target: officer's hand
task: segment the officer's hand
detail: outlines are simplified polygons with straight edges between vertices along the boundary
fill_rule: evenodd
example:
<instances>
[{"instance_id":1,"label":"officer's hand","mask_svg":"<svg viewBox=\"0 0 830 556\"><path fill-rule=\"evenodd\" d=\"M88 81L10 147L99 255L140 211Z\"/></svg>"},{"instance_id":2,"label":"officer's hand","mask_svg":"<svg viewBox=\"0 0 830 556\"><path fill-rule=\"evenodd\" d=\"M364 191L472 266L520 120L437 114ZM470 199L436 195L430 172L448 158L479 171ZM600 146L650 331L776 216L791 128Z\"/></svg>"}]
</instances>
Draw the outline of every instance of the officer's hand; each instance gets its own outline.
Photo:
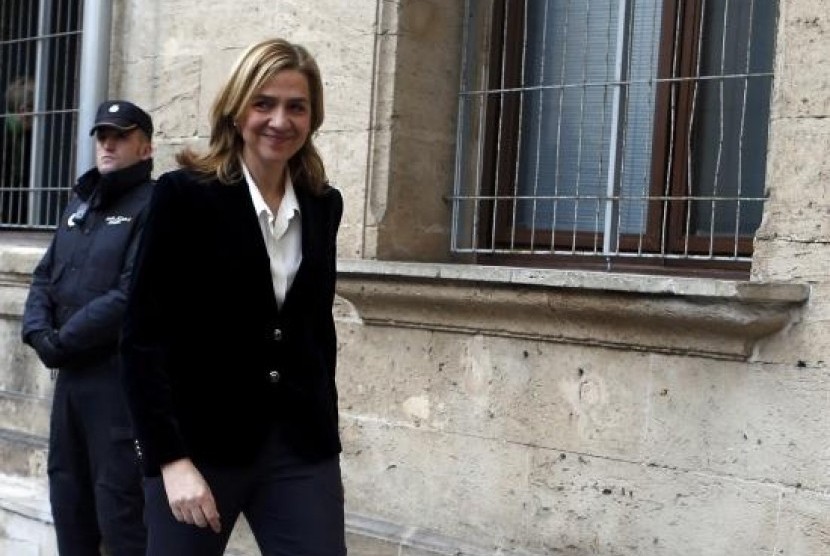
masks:
<instances>
[{"instance_id":1,"label":"officer's hand","mask_svg":"<svg viewBox=\"0 0 830 556\"><path fill-rule=\"evenodd\" d=\"M51 369L57 368L65 363L65 355L61 349L57 330L42 330L33 334L31 338L31 343L44 365Z\"/></svg>"},{"instance_id":2,"label":"officer's hand","mask_svg":"<svg viewBox=\"0 0 830 556\"><path fill-rule=\"evenodd\" d=\"M204 527L209 525L216 534L221 531L220 517L211 490L201 474L189 458L183 458L164 465L161 469L163 482L170 506L174 516L177 521Z\"/></svg>"}]
</instances>

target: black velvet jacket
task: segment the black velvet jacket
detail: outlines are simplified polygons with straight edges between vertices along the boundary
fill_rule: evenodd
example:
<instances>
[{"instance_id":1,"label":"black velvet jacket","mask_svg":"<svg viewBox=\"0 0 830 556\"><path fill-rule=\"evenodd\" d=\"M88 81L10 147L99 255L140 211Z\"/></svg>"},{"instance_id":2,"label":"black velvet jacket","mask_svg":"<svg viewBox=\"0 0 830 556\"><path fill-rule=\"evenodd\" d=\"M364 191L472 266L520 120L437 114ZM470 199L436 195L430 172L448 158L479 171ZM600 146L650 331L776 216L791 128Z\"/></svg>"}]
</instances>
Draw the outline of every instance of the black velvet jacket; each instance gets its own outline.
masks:
<instances>
[{"instance_id":1,"label":"black velvet jacket","mask_svg":"<svg viewBox=\"0 0 830 556\"><path fill-rule=\"evenodd\" d=\"M303 184L294 183L302 221L302 263L280 310L273 293L268 256L245 180L226 186L217 181L204 182L182 169L159 177L140 247L122 337L124 381L146 476L157 475L162 464L187 456L199 463L236 466L252 461L275 422L279 422L293 446L311 461L339 453L337 394L335 384L336 337L332 313L336 274L336 237L342 213L342 198L337 190L329 187L320 195L312 195Z\"/></svg>"}]
</instances>

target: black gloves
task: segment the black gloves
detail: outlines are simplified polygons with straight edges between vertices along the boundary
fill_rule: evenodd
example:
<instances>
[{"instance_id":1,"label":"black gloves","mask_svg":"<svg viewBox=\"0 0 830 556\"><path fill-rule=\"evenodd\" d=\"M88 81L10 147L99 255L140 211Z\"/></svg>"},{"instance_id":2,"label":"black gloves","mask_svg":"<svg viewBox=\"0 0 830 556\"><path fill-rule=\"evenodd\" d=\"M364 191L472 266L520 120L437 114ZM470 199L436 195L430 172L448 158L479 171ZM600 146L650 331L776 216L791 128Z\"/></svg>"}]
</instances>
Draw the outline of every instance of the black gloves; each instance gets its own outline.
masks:
<instances>
[{"instance_id":1,"label":"black gloves","mask_svg":"<svg viewBox=\"0 0 830 556\"><path fill-rule=\"evenodd\" d=\"M45 366L51 369L58 368L66 362L66 356L60 344L57 330L41 330L30 334L30 343Z\"/></svg>"}]
</instances>

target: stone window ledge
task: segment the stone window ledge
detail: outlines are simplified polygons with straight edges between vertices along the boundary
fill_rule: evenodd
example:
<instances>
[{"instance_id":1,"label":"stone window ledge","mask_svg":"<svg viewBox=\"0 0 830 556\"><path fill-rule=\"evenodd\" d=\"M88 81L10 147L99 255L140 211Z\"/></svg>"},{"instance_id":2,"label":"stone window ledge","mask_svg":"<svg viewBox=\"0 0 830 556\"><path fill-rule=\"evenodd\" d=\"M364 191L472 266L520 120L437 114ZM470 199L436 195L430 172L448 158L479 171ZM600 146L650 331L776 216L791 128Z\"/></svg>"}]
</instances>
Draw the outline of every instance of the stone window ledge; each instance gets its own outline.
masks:
<instances>
[{"instance_id":1,"label":"stone window ledge","mask_svg":"<svg viewBox=\"0 0 830 556\"><path fill-rule=\"evenodd\" d=\"M785 328L809 298L810 290L807 284L771 283L594 272L527 269L465 265L390 262L370 260L339 260L337 293L353 305L364 324L530 339L735 360L750 359L756 342Z\"/></svg>"},{"instance_id":2,"label":"stone window ledge","mask_svg":"<svg viewBox=\"0 0 830 556\"><path fill-rule=\"evenodd\" d=\"M582 344L648 351L697 355L722 359L745 360L751 356L756 342L785 328L809 298L808 284L770 283L576 271L545 270L465 265L389 262L369 260L339 260L338 294L352 304L365 324L403 327ZM33 268L44 252L42 247L0 245L0 315L19 317Z\"/></svg>"}]
</instances>

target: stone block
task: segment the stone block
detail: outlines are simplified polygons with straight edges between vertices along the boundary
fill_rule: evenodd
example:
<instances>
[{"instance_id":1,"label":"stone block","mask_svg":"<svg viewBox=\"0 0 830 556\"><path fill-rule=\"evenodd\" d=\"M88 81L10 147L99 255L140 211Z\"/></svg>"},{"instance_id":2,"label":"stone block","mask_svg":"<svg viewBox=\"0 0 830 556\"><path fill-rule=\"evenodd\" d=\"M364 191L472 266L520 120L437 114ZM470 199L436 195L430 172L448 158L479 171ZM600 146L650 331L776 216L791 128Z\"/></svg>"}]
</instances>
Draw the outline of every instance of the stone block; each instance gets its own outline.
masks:
<instances>
[{"instance_id":1,"label":"stone block","mask_svg":"<svg viewBox=\"0 0 830 556\"><path fill-rule=\"evenodd\" d=\"M185 140L179 139L174 139L170 140L160 139L154 143L154 167L153 176L157 178L163 173L178 168L178 165L175 160L175 156L185 148L191 148L199 152L203 152L207 146L207 140L197 137Z\"/></svg>"},{"instance_id":2,"label":"stone block","mask_svg":"<svg viewBox=\"0 0 830 556\"><path fill-rule=\"evenodd\" d=\"M413 428L384 419L377 419L346 412L342 418L345 449L342 461L347 509L359 508L361 513L380 516L391 522L429 530L450 538L473 540L497 553L499 539L523 528L522 505L527 496L528 450L523 446L461 433L444 433Z\"/></svg>"},{"instance_id":3,"label":"stone block","mask_svg":"<svg viewBox=\"0 0 830 556\"><path fill-rule=\"evenodd\" d=\"M158 54L164 30L161 26L164 22L163 11L165 2L160 2L148 4L142 0L122 0L113 4L112 16L111 57L115 63L111 68L111 76L116 75L120 67L120 63L137 60L148 57L153 57ZM141 36L141 41L135 38Z\"/></svg>"},{"instance_id":4,"label":"stone block","mask_svg":"<svg viewBox=\"0 0 830 556\"><path fill-rule=\"evenodd\" d=\"M524 546L546 554L608 554L632 556L698 556L704 554L770 554L776 538L776 525L780 517L780 489L774 486L695 471L681 471L577 454L535 450L530 477L530 498L525 508L526 526L522 529Z\"/></svg>"},{"instance_id":5,"label":"stone block","mask_svg":"<svg viewBox=\"0 0 830 556\"><path fill-rule=\"evenodd\" d=\"M783 330L759 343L756 352L756 358L761 361L793 363L797 361L830 361L827 355L830 351L830 339L827 334L830 323L830 285L826 281L826 262L830 256L830 244L783 242L783 241L759 243L756 249L759 263L757 267L762 279L767 276L786 276L792 280L811 284L810 298L807 304L793 315L791 324Z\"/></svg>"},{"instance_id":6,"label":"stone block","mask_svg":"<svg viewBox=\"0 0 830 556\"><path fill-rule=\"evenodd\" d=\"M294 0L278 0L274 8L272 30L275 36L282 36L292 41L305 45L311 49L311 45L327 46L333 54L343 48L348 48L355 38L373 36L377 3L373 1L351 2L340 0L321 0L315 3L301 2ZM315 48L311 50L318 55L322 52L322 48Z\"/></svg>"},{"instance_id":7,"label":"stone block","mask_svg":"<svg viewBox=\"0 0 830 556\"><path fill-rule=\"evenodd\" d=\"M767 553L776 543L776 525L781 517L781 489L775 485L693 470L684 470L519 444L454 433L402 428L390 422L347 416L343 423L347 449L343 461L348 504L418 528L425 528L453 538L473 539L493 553L621 554L634 556ZM429 453L417 451L417 445L433 445ZM725 527L731 535L719 534ZM429 512L420 511L428 504Z\"/></svg>"},{"instance_id":8,"label":"stone block","mask_svg":"<svg viewBox=\"0 0 830 556\"><path fill-rule=\"evenodd\" d=\"M346 539L349 554L355 556L398 556L400 551L399 545L381 539L377 539L360 535L351 534L347 534Z\"/></svg>"},{"instance_id":9,"label":"stone block","mask_svg":"<svg viewBox=\"0 0 830 556\"><path fill-rule=\"evenodd\" d=\"M201 69L202 57L195 55L172 55L158 58L159 66L153 76L151 87L153 94L152 111L156 134L166 138L193 138L197 133L198 126L197 117L200 111L199 101L201 86Z\"/></svg>"},{"instance_id":10,"label":"stone block","mask_svg":"<svg viewBox=\"0 0 830 556\"><path fill-rule=\"evenodd\" d=\"M650 357L652 381L643 402L649 417L643 430L642 461L648 464L741 478L745 480L793 486L797 484L818 490L829 488L830 453L817 453L816 446L830 446L830 417L814 410L830 397L830 388L821 370L800 368L794 362L790 365L748 364L719 361L709 361L654 355Z\"/></svg>"},{"instance_id":11,"label":"stone block","mask_svg":"<svg viewBox=\"0 0 830 556\"><path fill-rule=\"evenodd\" d=\"M773 118L807 116L826 117L830 112L830 66L826 54L830 40L830 4L822 0L779 1L780 12L775 69L775 95L773 101Z\"/></svg>"},{"instance_id":12,"label":"stone block","mask_svg":"<svg viewBox=\"0 0 830 556\"><path fill-rule=\"evenodd\" d=\"M139 105L150 114L154 122L154 140L158 139L158 133L156 95L154 87L147 85L154 82L159 61L158 56L152 56L148 55L137 59L118 59L111 62L113 67L110 73L110 84L109 97L129 100Z\"/></svg>"},{"instance_id":13,"label":"stone block","mask_svg":"<svg viewBox=\"0 0 830 556\"><path fill-rule=\"evenodd\" d=\"M198 104L195 111L198 136L204 138L206 144L210 134L210 113L214 100L220 89L227 79L235 62L248 44L241 44L235 47L221 48L207 45L201 60L201 71Z\"/></svg>"},{"instance_id":14,"label":"stone block","mask_svg":"<svg viewBox=\"0 0 830 556\"><path fill-rule=\"evenodd\" d=\"M391 146L388 188L383 207L372 206L374 219L380 222L378 233L378 258L388 260L400 260L440 262L449 258L451 208L447 198L452 192L452 180L455 154L453 142L445 136L420 137L395 135Z\"/></svg>"},{"instance_id":15,"label":"stone block","mask_svg":"<svg viewBox=\"0 0 830 556\"><path fill-rule=\"evenodd\" d=\"M830 149L830 122L826 119L809 119L785 119L772 122L767 184L769 195L762 224L757 234L758 241L773 239L789 239L801 242L830 242L830 163L825 155Z\"/></svg>"},{"instance_id":16,"label":"stone block","mask_svg":"<svg viewBox=\"0 0 830 556\"><path fill-rule=\"evenodd\" d=\"M2 287L28 287L31 280L31 274L45 252L50 235L38 241L34 241L30 246L22 238L19 244L16 240L3 245L0 249L0 276L4 277Z\"/></svg>"},{"instance_id":17,"label":"stone block","mask_svg":"<svg viewBox=\"0 0 830 556\"><path fill-rule=\"evenodd\" d=\"M0 391L0 429L22 433L46 438L49 433L49 429L51 406L51 398L41 398Z\"/></svg>"},{"instance_id":18,"label":"stone block","mask_svg":"<svg viewBox=\"0 0 830 556\"><path fill-rule=\"evenodd\" d=\"M328 131L323 129L315 139L315 143L326 165L327 174L331 183L340 190L344 203L344 210L338 238L338 258L360 258L363 252L363 234L365 211L365 191L367 179L366 153L369 137L368 131Z\"/></svg>"},{"instance_id":19,"label":"stone block","mask_svg":"<svg viewBox=\"0 0 830 556\"><path fill-rule=\"evenodd\" d=\"M830 531L827 526L830 521L830 510L828 506L826 493L819 493L801 490L788 490L782 493L781 502L781 519L776 529L776 535L775 549L771 554L779 554L805 556L824 554L830 544ZM825 473L830 472L830 468L826 468Z\"/></svg>"},{"instance_id":20,"label":"stone block","mask_svg":"<svg viewBox=\"0 0 830 556\"><path fill-rule=\"evenodd\" d=\"M753 269L753 280L786 280L811 284L810 299L804 308L794 312L790 325L783 330L759 343L756 349L755 358L760 361L795 365L799 360L810 366L816 366L821 362L830 363L830 287L827 283L827 261L830 256L830 243L804 242L782 240L768 241L756 241Z\"/></svg>"},{"instance_id":21,"label":"stone block","mask_svg":"<svg viewBox=\"0 0 830 556\"><path fill-rule=\"evenodd\" d=\"M420 0L401 4L397 14L384 20L396 33L379 51L379 80L376 110L376 152L372 153L373 172L369 225L380 224L370 230L373 257L391 260L445 261L448 257L450 212L446 197L451 193L455 154L455 130L462 14L461 3ZM399 8L386 5L384 11Z\"/></svg>"},{"instance_id":22,"label":"stone block","mask_svg":"<svg viewBox=\"0 0 830 556\"><path fill-rule=\"evenodd\" d=\"M45 479L47 471L47 439L43 437L28 435L0 429L0 473L14 476Z\"/></svg>"},{"instance_id":23,"label":"stone block","mask_svg":"<svg viewBox=\"0 0 830 556\"><path fill-rule=\"evenodd\" d=\"M5 554L13 554L16 556L41 556L40 548L34 542L15 539L5 539L0 537L0 553ZM9 526L17 529L16 525ZM0 532L0 535L4 534Z\"/></svg>"},{"instance_id":24,"label":"stone block","mask_svg":"<svg viewBox=\"0 0 830 556\"><path fill-rule=\"evenodd\" d=\"M3 348L0 352L0 392L9 392L29 397L45 399L51 397L54 384L50 377L49 371L42 365L33 349L21 342L20 335L20 321L16 319L0 318L0 344Z\"/></svg>"},{"instance_id":25,"label":"stone block","mask_svg":"<svg viewBox=\"0 0 830 556\"><path fill-rule=\"evenodd\" d=\"M0 474L0 554L11 556L57 556L57 549L48 501L47 486L44 478L31 479L15 477Z\"/></svg>"},{"instance_id":26,"label":"stone block","mask_svg":"<svg viewBox=\"0 0 830 556\"><path fill-rule=\"evenodd\" d=\"M830 243L814 242L801 242L786 238L758 239L755 243L752 271L752 281L776 281L813 284L820 284L826 280L826 264L827 258L830 254Z\"/></svg>"},{"instance_id":27,"label":"stone block","mask_svg":"<svg viewBox=\"0 0 830 556\"><path fill-rule=\"evenodd\" d=\"M757 358L776 363L820 370L826 370L830 364L829 352L830 354L830 321L825 319L815 322L801 321L794 324L787 330L759 345L757 351ZM824 301L822 310L826 312L830 306Z\"/></svg>"},{"instance_id":28,"label":"stone block","mask_svg":"<svg viewBox=\"0 0 830 556\"><path fill-rule=\"evenodd\" d=\"M0 316L13 320L19 320L23 313L27 292L27 287L22 284L15 284L10 286L0 285Z\"/></svg>"},{"instance_id":29,"label":"stone block","mask_svg":"<svg viewBox=\"0 0 830 556\"><path fill-rule=\"evenodd\" d=\"M372 53L370 44L359 47L347 47L345 51L336 54L327 50L319 54L312 52L317 60L324 86L325 117L322 130L333 132L349 131L360 132L368 130L372 124L373 76L371 72ZM365 42L371 36L361 39Z\"/></svg>"},{"instance_id":30,"label":"stone block","mask_svg":"<svg viewBox=\"0 0 830 556\"><path fill-rule=\"evenodd\" d=\"M156 31L161 39L155 46L155 51L167 54L202 56L211 45L220 48L239 48L273 35L274 23L278 15L274 3L263 0L242 0L231 2L218 2L207 11L198 0L183 0L174 2L160 2L155 5ZM132 16L137 26L147 17L146 8L143 3Z\"/></svg>"},{"instance_id":31,"label":"stone block","mask_svg":"<svg viewBox=\"0 0 830 556\"><path fill-rule=\"evenodd\" d=\"M589 353L575 346L474 336L465 340L449 334L387 328L368 329L356 323L340 323L340 403L346 413L379 419L392 424L444 433L467 434L522 444L684 469L694 469L792 485L799 483L818 489L828 486L821 458L817 458L813 446L830 444L829 418L811 410L829 395L820 369L802 369L794 361L789 365L763 365L597 349ZM390 354L381 346L400 346Z\"/></svg>"}]
</instances>

